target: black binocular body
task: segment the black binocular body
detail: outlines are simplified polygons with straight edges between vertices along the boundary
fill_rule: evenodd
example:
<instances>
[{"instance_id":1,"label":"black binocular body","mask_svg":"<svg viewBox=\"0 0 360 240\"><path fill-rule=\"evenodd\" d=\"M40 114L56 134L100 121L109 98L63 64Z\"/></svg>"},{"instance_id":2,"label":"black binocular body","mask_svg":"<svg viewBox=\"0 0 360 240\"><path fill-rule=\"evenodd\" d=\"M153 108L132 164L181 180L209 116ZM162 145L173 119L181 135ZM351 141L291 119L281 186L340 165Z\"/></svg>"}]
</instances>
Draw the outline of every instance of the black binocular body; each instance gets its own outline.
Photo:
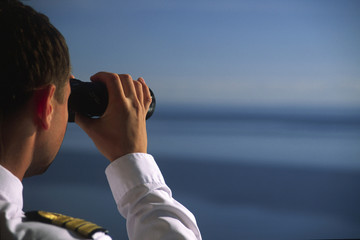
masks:
<instances>
[{"instance_id":1,"label":"black binocular body","mask_svg":"<svg viewBox=\"0 0 360 240\"><path fill-rule=\"evenodd\" d=\"M108 94L107 89L104 83L100 82L84 82L80 80L76 79L70 79L71 93L69 97L68 104L68 109L69 115L68 122L75 122L75 113L79 113L90 118L101 117L104 113L107 107L108 103ZM146 116L146 120L150 118L155 110L156 102L155 97L151 89L149 89L152 98L152 102Z\"/></svg>"}]
</instances>

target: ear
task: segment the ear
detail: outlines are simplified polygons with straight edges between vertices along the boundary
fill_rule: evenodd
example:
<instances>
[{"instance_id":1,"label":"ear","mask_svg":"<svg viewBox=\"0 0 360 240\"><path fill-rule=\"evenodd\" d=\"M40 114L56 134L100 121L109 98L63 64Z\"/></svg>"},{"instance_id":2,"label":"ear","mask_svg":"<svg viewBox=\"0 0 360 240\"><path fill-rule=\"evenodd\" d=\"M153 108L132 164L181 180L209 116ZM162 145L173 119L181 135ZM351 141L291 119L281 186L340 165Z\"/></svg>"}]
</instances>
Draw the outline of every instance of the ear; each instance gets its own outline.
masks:
<instances>
[{"instance_id":1,"label":"ear","mask_svg":"<svg viewBox=\"0 0 360 240\"><path fill-rule=\"evenodd\" d=\"M36 115L36 118L38 126L45 130L49 129L53 115L54 109L53 103L56 86L52 84L37 90L35 90L34 95Z\"/></svg>"}]
</instances>

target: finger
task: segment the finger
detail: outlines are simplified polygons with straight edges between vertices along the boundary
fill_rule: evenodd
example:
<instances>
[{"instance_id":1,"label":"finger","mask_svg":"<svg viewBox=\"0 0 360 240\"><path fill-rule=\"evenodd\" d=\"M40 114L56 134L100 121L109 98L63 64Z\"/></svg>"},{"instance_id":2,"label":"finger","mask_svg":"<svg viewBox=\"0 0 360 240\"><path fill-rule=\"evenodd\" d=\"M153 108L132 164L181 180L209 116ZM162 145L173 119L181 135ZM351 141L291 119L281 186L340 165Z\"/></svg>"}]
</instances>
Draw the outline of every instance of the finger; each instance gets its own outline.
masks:
<instances>
[{"instance_id":1,"label":"finger","mask_svg":"<svg viewBox=\"0 0 360 240\"><path fill-rule=\"evenodd\" d=\"M149 88L146 84L144 79L143 78L139 78L139 82L141 82L143 90L143 98L142 100L144 105L146 109L147 112L151 104L152 100L152 99Z\"/></svg>"},{"instance_id":2,"label":"finger","mask_svg":"<svg viewBox=\"0 0 360 240\"><path fill-rule=\"evenodd\" d=\"M139 80L139 79L136 81L134 81L134 85L136 90L136 95L138 100L143 108L144 108L143 95L143 89L142 84Z\"/></svg>"},{"instance_id":3,"label":"finger","mask_svg":"<svg viewBox=\"0 0 360 240\"><path fill-rule=\"evenodd\" d=\"M102 82L106 85L108 92L109 97L109 101L112 101L112 99L121 98L121 99L125 99L125 95L123 86L118 75L118 74L111 73L105 72L99 72L89 78L94 82Z\"/></svg>"},{"instance_id":4,"label":"finger","mask_svg":"<svg viewBox=\"0 0 360 240\"><path fill-rule=\"evenodd\" d=\"M85 132L86 133L90 136L91 134L92 124L95 119L92 119L82 115L78 113L75 113L75 123L82 128Z\"/></svg>"},{"instance_id":5,"label":"finger","mask_svg":"<svg viewBox=\"0 0 360 240\"><path fill-rule=\"evenodd\" d=\"M123 87L125 96L129 98L136 97L136 90L134 85L134 81L133 81L131 76L128 74L120 74L117 76L119 76L121 83Z\"/></svg>"}]
</instances>

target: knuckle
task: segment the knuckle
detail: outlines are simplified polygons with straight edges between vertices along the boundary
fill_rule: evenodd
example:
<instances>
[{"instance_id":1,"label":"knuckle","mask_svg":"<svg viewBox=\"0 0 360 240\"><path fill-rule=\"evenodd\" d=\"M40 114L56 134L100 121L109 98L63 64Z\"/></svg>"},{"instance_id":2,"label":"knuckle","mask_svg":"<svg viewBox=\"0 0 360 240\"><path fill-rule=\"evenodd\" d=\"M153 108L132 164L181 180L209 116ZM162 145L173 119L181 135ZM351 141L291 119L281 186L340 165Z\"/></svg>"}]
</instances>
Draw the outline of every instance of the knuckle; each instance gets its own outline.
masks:
<instances>
[{"instance_id":1,"label":"knuckle","mask_svg":"<svg viewBox=\"0 0 360 240\"><path fill-rule=\"evenodd\" d=\"M118 75L114 73L110 73L109 77L111 81L117 81L119 79Z\"/></svg>"},{"instance_id":2,"label":"knuckle","mask_svg":"<svg viewBox=\"0 0 360 240\"><path fill-rule=\"evenodd\" d=\"M113 73L106 73L104 72L105 75L104 76L103 81L111 83L113 83L119 80L119 78L117 74Z\"/></svg>"},{"instance_id":3,"label":"knuckle","mask_svg":"<svg viewBox=\"0 0 360 240\"><path fill-rule=\"evenodd\" d=\"M152 102L152 97L149 93L149 95L147 95L144 97L144 101L150 103Z\"/></svg>"},{"instance_id":4,"label":"knuckle","mask_svg":"<svg viewBox=\"0 0 360 240\"><path fill-rule=\"evenodd\" d=\"M150 106L152 103L152 98L150 97L151 98L146 97L145 96L144 101L145 106Z\"/></svg>"},{"instance_id":5,"label":"knuckle","mask_svg":"<svg viewBox=\"0 0 360 240\"><path fill-rule=\"evenodd\" d=\"M142 84L140 82L136 81L134 81L134 86L137 88L142 88Z\"/></svg>"},{"instance_id":6,"label":"knuckle","mask_svg":"<svg viewBox=\"0 0 360 240\"><path fill-rule=\"evenodd\" d=\"M125 80L132 80L132 78L130 74L121 74L119 75L120 77L121 78Z\"/></svg>"},{"instance_id":7,"label":"knuckle","mask_svg":"<svg viewBox=\"0 0 360 240\"><path fill-rule=\"evenodd\" d=\"M131 106L133 110L136 114L140 114L138 113L141 112L141 106L139 102L138 101L134 101Z\"/></svg>"}]
</instances>

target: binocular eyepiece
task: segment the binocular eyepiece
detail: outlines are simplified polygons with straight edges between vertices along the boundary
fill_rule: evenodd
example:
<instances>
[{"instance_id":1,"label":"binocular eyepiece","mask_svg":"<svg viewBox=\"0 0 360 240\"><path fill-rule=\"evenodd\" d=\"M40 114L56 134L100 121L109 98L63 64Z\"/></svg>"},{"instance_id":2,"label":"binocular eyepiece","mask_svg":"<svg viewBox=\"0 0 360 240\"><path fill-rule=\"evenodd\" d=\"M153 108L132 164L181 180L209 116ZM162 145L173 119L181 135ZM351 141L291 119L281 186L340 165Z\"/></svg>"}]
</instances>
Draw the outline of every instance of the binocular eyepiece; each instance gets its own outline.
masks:
<instances>
[{"instance_id":1,"label":"binocular eyepiece","mask_svg":"<svg viewBox=\"0 0 360 240\"><path fill-rule=\"evenodd\" d=\"M69 115L68 122L75 122L75 113L79 113L90 118L94 118L99 117L103 115L107 107L108 103L108 94L107 89L104 83L100 82L84 82L80 80L76 79L70 79L71 93L69 97L68 104L68 109ZM146 119L149 119L155 111L156 101L155 97L151 89L149 89L152 98L152 102L146 116Z\"/></svg>"}]
</instances>

